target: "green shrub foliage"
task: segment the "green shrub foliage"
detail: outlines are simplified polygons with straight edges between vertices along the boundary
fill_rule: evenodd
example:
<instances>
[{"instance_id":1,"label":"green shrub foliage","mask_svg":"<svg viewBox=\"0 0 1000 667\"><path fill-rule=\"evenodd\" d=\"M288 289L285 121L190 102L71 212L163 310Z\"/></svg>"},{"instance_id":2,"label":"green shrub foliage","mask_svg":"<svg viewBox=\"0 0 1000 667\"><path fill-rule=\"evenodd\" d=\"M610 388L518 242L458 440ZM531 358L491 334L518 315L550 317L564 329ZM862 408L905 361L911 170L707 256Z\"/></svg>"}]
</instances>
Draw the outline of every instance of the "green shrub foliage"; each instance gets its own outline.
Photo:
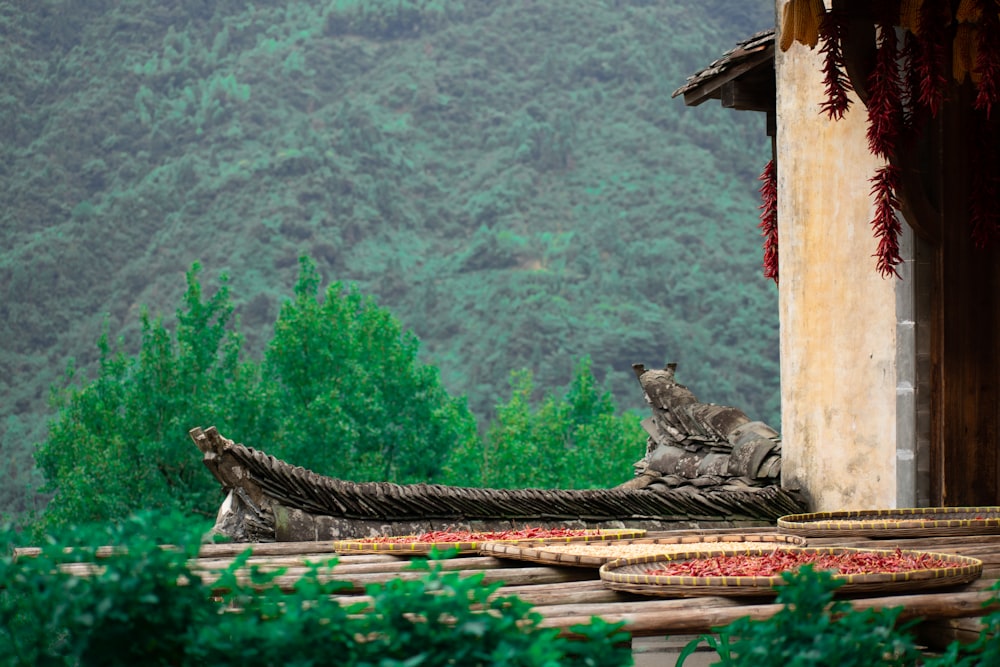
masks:
<instances>
[{"instance_id":1,"label":"green shrub foliage","mask_svg":"<svg viewBox=\"0 0 1000 667\"><path fill-rule=\"evenodd\" d=\"M237 576L237 569L246 568L249 550L220 573L193 572L189 563L199 550L199 535L184 526L185 517L161 519L140 513L116 528L78 532L68 552L66 541L50 540L37 557L0 556L0 667L70 664L79 666L188 665L238 665L242 667L332 664L363 667L471 665L614 667L633 664L627 636L620 627L597 620L574 628L584 639L572 641L558 636L558 630L541 628L530 604L513 597L494 597L500 583L485 585L481 576L465 576L417 561L424 574L415 581L394 580L367 588L372 603L341 605L333 595L344 586L336 581L336 560L314 564L285 592L274 581L283 571L261 572L251 566L249 576ZM58 566L71 561L95 565L88 573L68 572ZM96 547L78 544L115 545L112 555L99 555ZM161 549L163 539L176 546Z\"/></svg>"},{"instance_id":2,"label":"green shrub foliage","mask_svg":"<svg viewBox=\"0 0 1000 667\"><path fill-rule=\"evenodd\" d=\"M995 593L983 606L994 610L983 615L983 629L976 641L966 644L954 640L942 653L921 652L911 632L920 619L899 622L903 607L855 610L847 600L833 600L840 583L834 580L830 571L815 569L809 564L794 572L782 573L785 584L778 588L777 602L784 607L771 618L757 621L744 617L716 630L717 634L705 635L691 641L681 653L676 665L681 667L703 641L718 653L720 660L712 664L731 667L760 667L766 665L797 667L990 667L1000 664L1000 598ZM1000 589L1000 585L994 584L993 591Z\"/></svg>"},{"instance_id":3,"label":"green shrub foliage","mask_svg":"<svg viewBox=\"0 0 1000 667\"><path fill-rule=\"evenodd\" d=\"M978 638L969 644L963 644L957 641L952 642L942 654L928 659L923 662L924 667L990 667L994 665L1000 665L1000 607L1000 595L996 594L983 605L994 608L992 612L985 614L982 619L983 627ZM1000 582L993 586L992 590L996 591L1000 590Z\"/></svg>"}]
</instances>

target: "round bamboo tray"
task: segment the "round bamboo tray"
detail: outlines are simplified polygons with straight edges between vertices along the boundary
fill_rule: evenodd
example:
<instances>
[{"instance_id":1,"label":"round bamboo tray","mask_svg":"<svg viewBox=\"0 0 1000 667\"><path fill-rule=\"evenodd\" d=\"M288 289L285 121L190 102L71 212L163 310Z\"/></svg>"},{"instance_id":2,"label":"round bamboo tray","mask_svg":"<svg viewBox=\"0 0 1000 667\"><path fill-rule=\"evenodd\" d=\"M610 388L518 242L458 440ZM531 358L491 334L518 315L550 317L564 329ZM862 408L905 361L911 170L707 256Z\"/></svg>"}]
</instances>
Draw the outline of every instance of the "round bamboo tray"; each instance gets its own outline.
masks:
<instances>
[{"instance_id":1,"label":"round bamboo tray","mask_svg":"<svg viewBox=\"0 0 1000 667\"><path fill-rule=\"evenodd\" d=\"M788 515L779 518L777 522L779 532L814 537L844 536L887 537L921 537L990 534L1000 533L1000 506L982 507L949 507L843 511Z\"/></svg>"},{"instance_id":2,"label":"round bamboo tray","mask_svg":"<svg viewBox=\"0 0 1000 667\"><path fill-rule=\"evenodd\" d=\"M671 576L646 574L659 563L727 555L734 553L716 551L663 555L611 561L601 566L599 573L604 585L612 589L639 594L663 597L732 596L774 596L777 592L774 587L786 584L782 576ZM834 579L845 583L837 589L837 595L894 592L907 592L967 583L981 577L983 564L979 559L956 555L916 551L901 551L905 555L917 556L925 554L955 563L954 567L917 569L899 572L880 572L865 574L834 574ZM806 547L788 549L820 554L835 554L858 552L888 556L897 553L892 550ZM768 551L757 549L746 549L744 555L765 555Z\"/></svg>"},{"instance_id":3,"label":"round bamboo tray","mask_svg":"<svg viewBox=\"0 0 1000 667\"><path fill-rule=\"evenodd\" d=\"M647 532L643 529L597 529L585 535L578 535L563 537L545 537L505 540L486 539L479 541L451 542L367 542L359 540L342 540L333 542L333 550L340 553L365 554L425 555L434 550L442 552L457 549L459 554L478 554L481 546L487 542L495 543L518 544L565 543L578 542L585 543L642 537ZM401 536L397 539L411 538L415 536Z\"/></svg>"},{"instance_id":4,"label":"round bamboo tray","mask_svg":"<svg viewBox=\"0 0 1000 667\"><path fill-rule=\"evenodd\" d=\"M551 541L545 544L529 544L497 542L486 542L479 546L479 554L551 565L597 568L607 562L622 558L620 546L641 545L649 548L647 553L652 554L657 547L662 547L661 553L690 553L692 549L707 548L704 544L712 544L712 551L742 550L751 547L762 549L793 546L806 546L806 538L794 535L770 534L713 534L709 535L689 535L654 538L619 539L596 542L573 543L582 547L576 552L567 548L552 549L565 546Z\"/></svg>"}]
</instances>

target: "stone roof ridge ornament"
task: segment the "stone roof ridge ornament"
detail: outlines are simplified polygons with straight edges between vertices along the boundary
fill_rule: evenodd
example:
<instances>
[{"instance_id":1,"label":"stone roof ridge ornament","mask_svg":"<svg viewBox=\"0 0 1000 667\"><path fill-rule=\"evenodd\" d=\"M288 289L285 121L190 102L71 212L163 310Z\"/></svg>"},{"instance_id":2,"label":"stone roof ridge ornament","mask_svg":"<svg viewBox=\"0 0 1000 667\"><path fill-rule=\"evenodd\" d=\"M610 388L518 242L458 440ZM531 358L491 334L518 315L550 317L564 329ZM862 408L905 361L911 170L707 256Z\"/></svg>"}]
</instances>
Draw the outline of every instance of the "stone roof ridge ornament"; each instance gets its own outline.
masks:
<instances>
[{"instance_id":1,"label":"stone roof ridge ornament","mask_svg":"<svg viewBox=\"0 0 1000 667\"><path fill-rule=\"evenodd\" d=\"M362 535L418 534L437 529L508 529L517 525L621 528L640 527L661 530L673 527L730 527L736 523L770 524L780 516L804 512L805 504L800 496L775 484L754 484L737 477L726 477L726 472L693 480L681 480L676 486L631 484L634 480L610 489L506 489L462 487L431 484L398 484L387 482L354 482L323 476L226 438L213 429L191 428L189 435L204 456L204 462L227 494L218 512L214 532L239 542L323 540Z\"/></svg>"},{"instance_id":2,"label":"stone roof ridge ornament","mask_svg":"<svg viewBox=\"0 0 1000 667\"><path fill-rule=\"evenodd\" d=\"M196 427L189 430L189 436L203 455L203 462L219 483L227 495L218 511L213 532L241 542L272 541L275 521L272 500L257 481L251 478L251 474L238 456L232 456L232 452L243 447L221 435L214 425L204 429Z\"/></svg>"},{"instance_id":3,"label":"stone roof ridge ornament","mask_svg":"<svg viewBox=\"0 0 1000 667\"><path fill-rule=\"evenodd\" d=\"M662 370L647 370L643 364L634 364L633 368L653 413L641 423L648 436L646 456L635 464L636 477L625 485L634 488L674 487L688 485L699 487L714 486L736 478L739 483L756 486L780 483L780 434L764 422L751 420L744 412L736 408L700 402L690 389L676 381L677 363L670 363Z\"/></svg>"}]
</instances>

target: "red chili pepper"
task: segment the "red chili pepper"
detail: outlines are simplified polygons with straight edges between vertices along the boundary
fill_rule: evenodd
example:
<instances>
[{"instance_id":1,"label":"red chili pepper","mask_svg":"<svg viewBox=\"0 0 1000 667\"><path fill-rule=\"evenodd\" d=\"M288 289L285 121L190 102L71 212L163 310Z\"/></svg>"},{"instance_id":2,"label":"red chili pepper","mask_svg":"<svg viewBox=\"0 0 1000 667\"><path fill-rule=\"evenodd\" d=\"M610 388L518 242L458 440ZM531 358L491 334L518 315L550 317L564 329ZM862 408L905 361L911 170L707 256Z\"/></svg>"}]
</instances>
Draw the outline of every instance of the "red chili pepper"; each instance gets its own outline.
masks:
<instances>
[{"instance_id":1,"label":"red chili pepper","mask_svg":"<svg viewBox=\"0 0 1000 667\"><path fill-rule=\"evenodd\" d=\"M470 531L432 531L419 535L391 537L382 536L363 538L356 541L367 543L440 543L477 542L497 540L511 540L542 539L580 536L601 535L601 530L556 528L546 529L538 527L527 527L519 530L487 531L474 532Z\"/></svg>"},{"instance_id":2,"label":"red chili pepper","mask_svg":"<svg viewBox=\"0 0 1000 667\"><path fill-rule=\"evenodd\" d=\"M665 576L774 576L782 572L795 569L803 564L813 564L819 569L831 570L843 574L890 573L923 569L958 567L959 564L926 554L903 554L898 548L891 556L868 552L849 552L837 554L800 552L778 549L771 553L759 555L745 554L733 554L665 563L658 568L647 570L647 574Z\"/></svg>"}]
</instances>

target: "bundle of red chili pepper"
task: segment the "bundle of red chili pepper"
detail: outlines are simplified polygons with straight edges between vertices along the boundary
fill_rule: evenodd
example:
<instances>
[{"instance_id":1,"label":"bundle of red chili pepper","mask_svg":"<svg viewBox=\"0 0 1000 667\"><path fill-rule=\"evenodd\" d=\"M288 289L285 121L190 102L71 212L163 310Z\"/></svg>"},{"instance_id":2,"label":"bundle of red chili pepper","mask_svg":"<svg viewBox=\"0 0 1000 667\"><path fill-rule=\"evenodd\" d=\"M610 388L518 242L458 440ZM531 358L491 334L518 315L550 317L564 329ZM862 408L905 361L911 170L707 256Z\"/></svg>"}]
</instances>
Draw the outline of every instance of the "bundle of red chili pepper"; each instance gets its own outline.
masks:
<instances>
[{"instance_id":1,"label":"bundle of red chili pepper","mask_svg":"<svg viewBox=\"0 0 1000 667\"><path fill-rule=\"evenodd\" d=\"M390 537L386 536L363 538L356 541L367 543L443 543L476 542L503 540L514 540L543 539L601 535L601 530L553 528L548 529L532 527L522 529L512 530L477 532L473 531L432 531L418 535Z\"/></svg>"},{"instance_id":2,"label":"bundle of red chili pepper","mask_svg":"<svg viewBox=\"0 0 1000 667\"><path fill-rule=\"evenodd\" d=\"M813 564L817 569L832 570L840 574L860 574L891 573L924 569L960 567L959 563L951 562L928 553L906 554L898 549L892 554L868 552L818 553L778 549L771 553L757 555L741 554L731 554L664 563L659 567L645 571L648 575L705 577L712 576L773 576L785 571L793 570L805 564Z\"/></svg>"}]
</instances>

